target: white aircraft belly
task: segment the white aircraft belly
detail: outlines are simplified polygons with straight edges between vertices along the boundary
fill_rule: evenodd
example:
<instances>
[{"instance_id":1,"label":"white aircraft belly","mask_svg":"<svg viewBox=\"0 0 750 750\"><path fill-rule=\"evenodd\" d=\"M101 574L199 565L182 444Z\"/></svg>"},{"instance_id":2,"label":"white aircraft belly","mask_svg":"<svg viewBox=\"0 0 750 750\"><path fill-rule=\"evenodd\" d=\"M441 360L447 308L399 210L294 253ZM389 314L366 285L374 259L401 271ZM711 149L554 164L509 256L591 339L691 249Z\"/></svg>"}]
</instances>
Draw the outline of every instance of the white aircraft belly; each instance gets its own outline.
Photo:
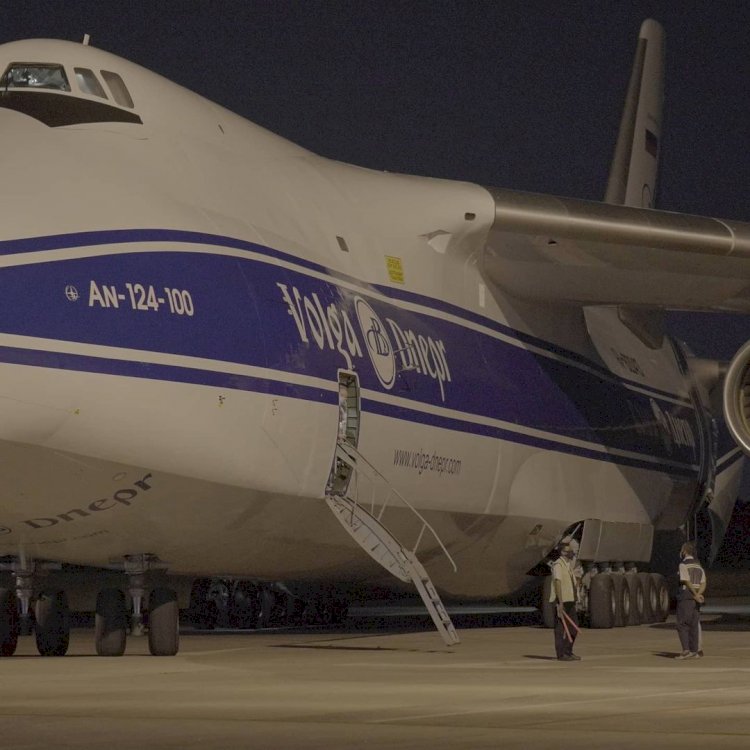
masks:
<instances>
[{"instance_id":1,"label":"white aircraft belly","mask_svg":"<svg viewBox=\"0 0 750 750\"><path fill-rule=\"evenodd\" d=\"M333 454L337 413L335 406L264 394L117 376L5 364L1 366L0 451L4 487L0 518L0 553L100 566L127 555L146 552L158 555L175 574L221 574L275 579L379 579L382 574L340 528L322 500ZM571 520L608 513L608 519L645 523L654 520L667 501L674 503L674 485L661 471L621 466L611 462L365 413L360 447L397 488L430 520L458 563L460 572L454 574L432 545L418 549L440 589L457 596L493 596L513 590ZM402 541L411 544L419 531L411 514L389 507L384 520ZM395 466L395 450L420 451L423 459L410 466Z\"/></svg>"}]
</instances>

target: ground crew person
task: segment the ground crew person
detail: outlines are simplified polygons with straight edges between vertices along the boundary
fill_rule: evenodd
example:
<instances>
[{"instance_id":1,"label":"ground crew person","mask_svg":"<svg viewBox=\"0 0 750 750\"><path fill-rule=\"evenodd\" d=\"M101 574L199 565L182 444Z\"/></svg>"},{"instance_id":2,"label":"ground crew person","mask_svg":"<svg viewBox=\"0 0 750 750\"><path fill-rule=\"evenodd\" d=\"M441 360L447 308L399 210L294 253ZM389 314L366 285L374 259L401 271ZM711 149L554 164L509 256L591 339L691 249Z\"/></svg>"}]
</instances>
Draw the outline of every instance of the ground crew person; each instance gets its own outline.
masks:
<instances>
[{"instance_id":1,"label":"ground crew person","mask_svg":"<svg viewBox=\"0 0 750 750\"><path fill-rule=\"evenodd\" d=\"M679 570L680 588L677 600L676 620L682 651L676 658L681 659L697 658L702 655L700 640L701 635L700 624L700 606L704 600L703 594L706 587L706 574L700 563L695 557L695 544L687 541L680 550L681 559Z\"/></svg>"},{"instance_id":2,"label":"ground crew person","mask_svg":"<svg viewBox=\"0 0 750 750\"><path fill-rule=\"evenodd\" d=\"M555 647L557 659L563 661L577 661L581 658L573 653L573 646L578 630L578 623L576 611L577 587L574 571L574 552L572 546L564 542L560 547L560 557L551 564L552 585L550 595L550 602L556 603L555 638Z\"/></svg>"}]
</instances>

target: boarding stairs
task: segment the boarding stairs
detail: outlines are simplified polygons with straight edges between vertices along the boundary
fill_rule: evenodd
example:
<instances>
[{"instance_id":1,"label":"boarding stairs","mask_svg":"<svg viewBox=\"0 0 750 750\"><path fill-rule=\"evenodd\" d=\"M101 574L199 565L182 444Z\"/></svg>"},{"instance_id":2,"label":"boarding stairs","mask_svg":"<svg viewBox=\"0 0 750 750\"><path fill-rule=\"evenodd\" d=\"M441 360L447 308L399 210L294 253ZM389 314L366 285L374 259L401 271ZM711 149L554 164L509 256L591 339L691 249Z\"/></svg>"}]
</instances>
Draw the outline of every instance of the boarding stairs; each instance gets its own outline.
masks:
<instances>
[{"instance_id":1,"label":"boarding stairs","mask_svg":"<svg viewBox=\"0 0 750 750\"><path fill-rule=\"evenodd\" d=\"M460 642L454 626L427 572L415 554L427 530L433 536L456 572L455 563L435 531L423 517L353 445L344 439L337 442L335 460L337 465L345 465L351 468L351 477L344 491L329 490L326 495L327 504L345 529L369 555L393 575L405 582L413 582L446 645L451 646ZM407 548L387 529L382 520L387 507L397 502L409 509L421 523L421 529L412 549ZM358 500L361 484L368 484L372 490L368 510ZM377 499L384 491L383 501Z\"/></svg>"}]
</instances>

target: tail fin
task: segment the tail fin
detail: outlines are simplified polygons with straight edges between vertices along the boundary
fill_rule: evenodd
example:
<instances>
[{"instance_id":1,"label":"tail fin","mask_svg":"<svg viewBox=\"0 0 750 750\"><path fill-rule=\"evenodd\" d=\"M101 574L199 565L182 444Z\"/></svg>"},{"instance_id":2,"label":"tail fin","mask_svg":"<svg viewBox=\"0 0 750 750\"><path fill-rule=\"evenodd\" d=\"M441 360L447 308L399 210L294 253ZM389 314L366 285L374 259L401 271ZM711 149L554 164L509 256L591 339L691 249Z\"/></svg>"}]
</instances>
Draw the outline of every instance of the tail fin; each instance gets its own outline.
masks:
<instances>
[{"instance_id":1,"label":"tail fin","mask_svg":"<svg viewBox=\"0 0 750 750\"><path fill-rule=\"evenodd\" d=\"M661 24L648 18L641 26L635 59L627 92L625 104L604 200L608 203L649 208L654 207L658 166L659 146L661 135L663 92L663 61L664 35Z\"/></svg>"}]
</instances>

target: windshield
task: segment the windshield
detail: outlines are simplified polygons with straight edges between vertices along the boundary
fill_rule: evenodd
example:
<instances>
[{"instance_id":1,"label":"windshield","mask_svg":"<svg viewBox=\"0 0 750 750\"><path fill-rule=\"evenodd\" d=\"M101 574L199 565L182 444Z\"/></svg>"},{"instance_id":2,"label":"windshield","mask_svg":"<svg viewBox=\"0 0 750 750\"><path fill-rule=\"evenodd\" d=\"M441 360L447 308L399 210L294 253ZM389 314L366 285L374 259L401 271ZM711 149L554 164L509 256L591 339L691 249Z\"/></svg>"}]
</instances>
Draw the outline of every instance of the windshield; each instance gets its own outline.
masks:
<instances>
[{"instance_id":1,"label":"windshield","mask_svg":"<svg viewBox=\"0 0 750 750\"><path fill-rule=\"evenodd\" d=\"M21 63L14 63L9 66L0 82L0 87L5 89L14 88L39 88L71 91L63 66L55 64Z\"/></svg>"}]
</instances>

